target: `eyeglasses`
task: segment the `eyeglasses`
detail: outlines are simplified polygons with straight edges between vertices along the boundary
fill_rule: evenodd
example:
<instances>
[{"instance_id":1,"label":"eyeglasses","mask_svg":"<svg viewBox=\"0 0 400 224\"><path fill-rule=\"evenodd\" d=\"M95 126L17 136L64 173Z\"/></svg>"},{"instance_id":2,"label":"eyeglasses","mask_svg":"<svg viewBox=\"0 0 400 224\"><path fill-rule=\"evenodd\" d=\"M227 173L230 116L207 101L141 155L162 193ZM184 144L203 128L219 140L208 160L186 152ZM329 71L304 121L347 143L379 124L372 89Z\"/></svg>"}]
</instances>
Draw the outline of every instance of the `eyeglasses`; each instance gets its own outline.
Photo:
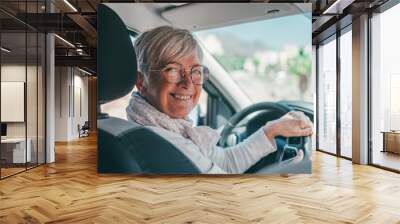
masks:
<instances>
[{"instance_id":1,"label":"eyeglasses","mask_svg":"<svg viewBox=\"0 0 400 224\"><path fill-rule=\"evenodd\" d=\"M166 65L163 69L159 70L149 70L152 71L159 71L166 81L170 83L177 83L181 82L184 78L186 72L182 64L177 63L173 62L175 63L170 63ZM201 85L206 81L208 80L209 74L209 70L206 66L200 65L195 65L190 68L190 73L191 80L194 85Z\"/></svg>"}]
</instances>

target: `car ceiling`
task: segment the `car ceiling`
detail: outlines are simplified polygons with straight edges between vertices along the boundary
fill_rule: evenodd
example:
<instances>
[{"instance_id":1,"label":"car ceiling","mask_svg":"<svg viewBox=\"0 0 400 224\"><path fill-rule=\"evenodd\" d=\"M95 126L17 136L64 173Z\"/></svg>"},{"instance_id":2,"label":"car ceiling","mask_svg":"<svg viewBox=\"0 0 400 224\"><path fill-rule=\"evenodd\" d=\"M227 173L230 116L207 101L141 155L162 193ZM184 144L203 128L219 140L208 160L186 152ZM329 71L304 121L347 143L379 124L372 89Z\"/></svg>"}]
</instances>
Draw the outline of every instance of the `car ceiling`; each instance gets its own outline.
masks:
<instances>
[{"instance_id":1,"label":"car ceiling","mask_svg":"<svg viewBox=\"0 0 400 224\"><path fill-rule=\"evenodd\" d=\"M164 25L172 25L176 27L188 29L194 31L230 25L259 20L269 19L302 13L311 12L311 4L281 3L272 3L268 4L262 3L252 3L248 4L238 3L212 3L208 4L194 3L154 3L148 4L138 3L134 4L114 3L105 3L118 13L128 27L133 30L139 32L150 29L157 26Z\"/></svg>"}]
</instances>

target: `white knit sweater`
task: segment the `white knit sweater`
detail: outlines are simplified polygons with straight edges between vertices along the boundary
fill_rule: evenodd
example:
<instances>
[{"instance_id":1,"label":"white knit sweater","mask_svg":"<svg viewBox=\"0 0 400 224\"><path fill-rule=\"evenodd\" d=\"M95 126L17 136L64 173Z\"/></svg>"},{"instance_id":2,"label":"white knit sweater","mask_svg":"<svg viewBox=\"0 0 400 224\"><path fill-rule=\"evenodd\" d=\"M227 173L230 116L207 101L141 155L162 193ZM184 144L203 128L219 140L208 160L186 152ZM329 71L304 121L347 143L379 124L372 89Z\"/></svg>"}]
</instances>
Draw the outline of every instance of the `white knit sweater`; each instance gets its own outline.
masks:
<instances>
[{"instance_id":1,"label":"white knit sweater","mask_svg":"<svg viewBox=\"0 0 400 224\"><path fill-rule=\"evenodd\" d=\"M262 158L272 152L276 150L275 142L271 143L267 138L263 130L259 130L240 143L232 147L224 148L217 146L218 141L220 137L218 132L210 127L204 126L193 127L192 121L188 118L182 119L174 119L159 111L138 94L133 92L130 102L126 109L128 119L151 129L158 134L163 137L174 145L195 164L202 173L227 173L238 174L244 172Z\"/></svg>"},{"instance_id":2,"label":"white knit sweater","mask_svg":"<svg viewBox=\"0 0 400 224\"><path fill-rule=\"evenodd\" d=\"M239 174L243 173L262 158L276 150L275 142L271 143L265 135L264 131L260 129L254 133L242 142L234 146L223 148L216 145L207 152L205 156L192 141L174 132L158 127L150 126L146 126L173 144L196 165L201 172L207 174Z\"/></svg>"}]
</instances>

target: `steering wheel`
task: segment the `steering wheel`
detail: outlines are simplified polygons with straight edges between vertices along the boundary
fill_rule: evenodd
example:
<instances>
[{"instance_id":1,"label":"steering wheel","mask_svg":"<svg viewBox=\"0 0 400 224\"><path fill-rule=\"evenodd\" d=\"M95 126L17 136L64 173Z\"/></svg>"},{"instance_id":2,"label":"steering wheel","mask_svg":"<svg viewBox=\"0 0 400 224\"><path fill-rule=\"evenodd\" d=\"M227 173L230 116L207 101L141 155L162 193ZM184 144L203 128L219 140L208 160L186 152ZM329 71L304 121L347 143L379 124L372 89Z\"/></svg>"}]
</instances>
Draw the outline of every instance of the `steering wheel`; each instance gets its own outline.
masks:
<instances>
[{"instance_id":1,"label":"steering wheel","mask_svg":"<svg viewBox=\"0 0 400 224\"><path fill-rule=\"evenodd\" d=\"M258 170L257 173L292 173L297 171L304 172L309 171L307 166L310 164L309 159L309 151L307 145L309 137L290 137L286 139L286 143L285 147L281 150L278 149L275 158L274 157L275 162L270 165ZM293 110L288 106L284 104L271 102L262 102L250 106L245 108L237 113L229 119L227 123L222 130L219 144L222 146L225 146L228 137L240 121L250 114L255 112L260 111L268 110L280 113L282 116ZM296 163L297 168L291 163L293 159L283 160L284 155L286 150L293 150L298 156L299 150L302 150L304 154L302 161ZM291 143L293 141L296 143Z\"/></svg>"}]
</instances>

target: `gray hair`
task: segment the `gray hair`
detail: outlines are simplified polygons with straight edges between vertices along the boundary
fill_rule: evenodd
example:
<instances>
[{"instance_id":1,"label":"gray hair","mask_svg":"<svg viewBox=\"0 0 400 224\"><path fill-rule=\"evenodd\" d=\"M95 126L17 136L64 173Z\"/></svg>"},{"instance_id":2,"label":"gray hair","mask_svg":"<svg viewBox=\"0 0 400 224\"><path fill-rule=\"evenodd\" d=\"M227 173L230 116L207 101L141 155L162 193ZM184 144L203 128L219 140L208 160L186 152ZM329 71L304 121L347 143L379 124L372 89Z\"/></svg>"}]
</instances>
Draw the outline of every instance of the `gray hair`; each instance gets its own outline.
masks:
<instances>
[{"instance_id":1,"label":"gray hair","mask_svg":"<svg viewBox=\"0 0 400 224\"><path fill-rule=\"evenodd\" d=\"M196 39L188 30L176 28L169 26L161 26L142 33L135 41L134 48L137 56L138 70L147 78L150 69L160 69L168 63L182 58L191 54L196 50L198 58L201 60L203 55L200 47Z\"/></svg>"}]
</instances>

